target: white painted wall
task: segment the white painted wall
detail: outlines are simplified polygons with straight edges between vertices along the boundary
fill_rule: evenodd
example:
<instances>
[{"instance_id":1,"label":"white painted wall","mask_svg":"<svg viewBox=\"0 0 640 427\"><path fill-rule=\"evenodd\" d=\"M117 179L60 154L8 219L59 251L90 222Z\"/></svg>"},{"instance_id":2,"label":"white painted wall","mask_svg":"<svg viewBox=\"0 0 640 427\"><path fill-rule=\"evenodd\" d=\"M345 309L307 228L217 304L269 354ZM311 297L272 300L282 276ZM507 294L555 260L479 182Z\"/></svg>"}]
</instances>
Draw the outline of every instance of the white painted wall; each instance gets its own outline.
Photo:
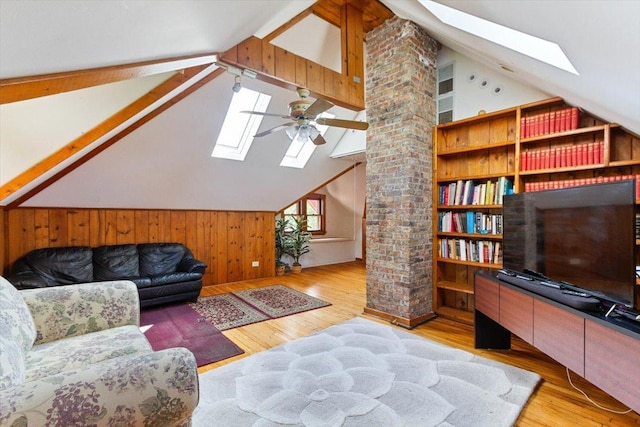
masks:
<instances>
[{"instance_id":1,"label":"white painted wall","mask_svg":"<svg viewBox=\"0 0 640 427\"><path fill-rule=\"evenodd\" d=\"M492 69L450 49L446 47L442 47L438 54L438 68L454 62L454 104L453 119L458 120L478 115L479 110L483 110L487 113L551 97L554 96L525 85L507 77L496 69ZM471 83L468 78L473 73L477 78ZM496 86L501 88L500 94L493 93ZM486 88L479 85L483 81L488 81Z\"/></svg>"},{"instance_id":2,"label":"white painted wall","mask_svg":"<svg viewBox=\"0 0 640 427\"><path fill-rule=\"evenodd\" d=\"M305 267L333 264L352 261L362 257L362 215L364 211L366 188L366 168L364 164L360 164L353 170L344 174L324 187L320 188L317 193L326 194L327 230L326 235L314 237L310 242L311 252L300 258L300 263Z\"/></svg>"}]
</instances>

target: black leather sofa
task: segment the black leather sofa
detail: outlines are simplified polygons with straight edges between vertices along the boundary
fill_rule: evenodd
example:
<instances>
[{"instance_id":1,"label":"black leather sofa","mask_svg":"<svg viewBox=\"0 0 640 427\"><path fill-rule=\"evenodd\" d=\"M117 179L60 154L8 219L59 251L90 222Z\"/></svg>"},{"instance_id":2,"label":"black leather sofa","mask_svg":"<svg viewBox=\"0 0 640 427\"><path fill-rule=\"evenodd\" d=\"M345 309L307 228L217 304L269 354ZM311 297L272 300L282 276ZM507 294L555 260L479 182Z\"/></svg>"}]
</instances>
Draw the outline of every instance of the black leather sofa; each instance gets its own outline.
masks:
<instances>
[{"instance_id":1,"label":"black leather sofa","mask_svg":"<svg viewBox=\"0 0 640 427\"><path fill-rule=\"evenodd\" d=\"M192 252L182 244L174 243L149 243L143 244L108 245L93 248L87 247L66 247L37 249L29 252L14 263L7 279L18 289L38 288L81 283L116 280L131 280L137 285L141 308L182 301L197 301L202 285L202 277L208 265L194 258Z\"/></svg>"}]
</instances>

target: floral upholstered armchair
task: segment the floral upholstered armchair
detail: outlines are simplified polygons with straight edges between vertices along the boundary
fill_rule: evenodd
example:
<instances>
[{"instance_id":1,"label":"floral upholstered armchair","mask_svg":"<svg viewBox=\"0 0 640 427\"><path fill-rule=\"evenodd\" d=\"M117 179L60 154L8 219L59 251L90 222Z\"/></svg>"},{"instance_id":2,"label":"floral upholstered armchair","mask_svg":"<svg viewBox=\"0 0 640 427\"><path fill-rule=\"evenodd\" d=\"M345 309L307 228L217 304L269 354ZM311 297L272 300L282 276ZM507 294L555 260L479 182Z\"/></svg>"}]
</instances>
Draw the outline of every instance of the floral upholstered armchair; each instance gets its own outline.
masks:
<instances>
[{"instance_id":1,"label":"floral upholstered armchair","mask_svg":"<svg viewBox=\"0 0 640 427\"><path fill-rule=\"evenodd\" d=\"M183 347L154 352L139 328L139 305L137 288L132 281L105 282L18 291L0 275L0 426L188 426L199 398L197 367L193 354Z\"/></svg>"}]
</instances>

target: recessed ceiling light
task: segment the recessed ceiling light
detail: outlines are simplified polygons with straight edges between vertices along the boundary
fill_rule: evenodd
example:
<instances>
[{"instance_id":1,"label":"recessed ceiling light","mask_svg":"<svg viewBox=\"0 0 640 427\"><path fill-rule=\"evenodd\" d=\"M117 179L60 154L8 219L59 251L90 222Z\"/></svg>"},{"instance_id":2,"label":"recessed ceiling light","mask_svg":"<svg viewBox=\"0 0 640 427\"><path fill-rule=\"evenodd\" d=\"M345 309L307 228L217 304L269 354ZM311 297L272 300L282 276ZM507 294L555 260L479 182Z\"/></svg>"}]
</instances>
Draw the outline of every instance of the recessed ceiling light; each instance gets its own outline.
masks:
<instances>
[{"instance_id":1,"label":"recessed ceiling light","mask_svg":"<svg viewBox=\"0 0 640 427\"><path fill-rule=\"evenodd\" d=\"M527 34L451 8L430 0L418 0L421 4L442 22L461 30L505 47L573 74L580 75L559 46L555 43L532 36Z\"/></svg>"}]
</instances>

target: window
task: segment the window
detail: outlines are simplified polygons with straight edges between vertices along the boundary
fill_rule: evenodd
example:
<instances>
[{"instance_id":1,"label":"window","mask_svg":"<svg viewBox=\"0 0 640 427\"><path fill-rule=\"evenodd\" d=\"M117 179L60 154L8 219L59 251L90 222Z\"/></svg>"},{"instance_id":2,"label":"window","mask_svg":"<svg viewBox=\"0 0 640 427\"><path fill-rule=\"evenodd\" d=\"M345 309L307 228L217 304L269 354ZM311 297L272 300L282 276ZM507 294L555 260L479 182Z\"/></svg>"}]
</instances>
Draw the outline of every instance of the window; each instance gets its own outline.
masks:
<instances>
[{"instance_id":1,"label":"window","mask_svg":"<svg viewBox=\"0 0 640 427\"><path fill-rule=\"evenodd\" d=\"M442 22L461 30L505 47L568 72L579 75L577 71L564 53L561 47L555 43L491 22L430 0L418 0L421 4Z\"/></svg>"},{"instance_id":2,"label":"window","mask_svg":"<svg viewBox=\"0 0 640 427\"><path fill-rule=\"evenodd\" d=\"M314 235L321 235L326 234L326 223L325 219L326 215L326 196L322 194L311 194L301 199L284 210L284 217L288 219L300 216L306 216L307 220L306 225L306 231L308 231Z\"/></svg>"},{"instance_id":3,"label":"window","mask_svg":"<svg viewBox=\"0 0 640 427\"><path fill-rule=\"evenodd\" d=\"M450 122L453 120L454 81L454 63L437 68L438 82L437 89L437 101L438 123L439 124Z\"/></svg>"},{"instance_id":4,"label":"window","mask_svg":"<svg viewBox=\"0 0 640 427\"><path fill-rule=\"evenodd\" d=\"M243 161L253 141L253 135L256 134L263 118L263 115L258 115L243 113L240 111L252 111L265 112L270 101L271 96L242 87L240 91L234 94L230 104L222 127L212 153L212 157Z\"/></svg>"}]
</instances>

